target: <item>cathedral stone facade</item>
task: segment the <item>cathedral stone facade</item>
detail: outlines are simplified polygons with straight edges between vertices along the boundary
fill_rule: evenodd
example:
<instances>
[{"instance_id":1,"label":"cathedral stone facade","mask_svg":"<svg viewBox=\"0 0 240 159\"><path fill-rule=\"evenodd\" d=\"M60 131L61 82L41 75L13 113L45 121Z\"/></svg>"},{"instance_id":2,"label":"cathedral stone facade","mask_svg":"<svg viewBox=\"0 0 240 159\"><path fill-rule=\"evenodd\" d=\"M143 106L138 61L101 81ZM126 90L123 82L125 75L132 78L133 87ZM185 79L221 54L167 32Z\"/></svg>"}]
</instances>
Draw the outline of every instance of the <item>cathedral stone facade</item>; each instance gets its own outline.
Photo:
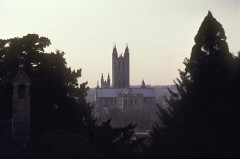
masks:
<instances>
[{"instance_id":1,"label":"cathedral stone facade","mask_svg":"<svg viewBox=\"0 0 240 159\"><path fill-rule=\"evenodd\" d=\"M129 79L130 81L129 74L129 50L127 45L125 49L124 55L120 54L120 56L118 56L117 50L115 45L113 49L112 58L112 84L113 88L128 88L129 86Z\"/></svg>"}]
</instances>

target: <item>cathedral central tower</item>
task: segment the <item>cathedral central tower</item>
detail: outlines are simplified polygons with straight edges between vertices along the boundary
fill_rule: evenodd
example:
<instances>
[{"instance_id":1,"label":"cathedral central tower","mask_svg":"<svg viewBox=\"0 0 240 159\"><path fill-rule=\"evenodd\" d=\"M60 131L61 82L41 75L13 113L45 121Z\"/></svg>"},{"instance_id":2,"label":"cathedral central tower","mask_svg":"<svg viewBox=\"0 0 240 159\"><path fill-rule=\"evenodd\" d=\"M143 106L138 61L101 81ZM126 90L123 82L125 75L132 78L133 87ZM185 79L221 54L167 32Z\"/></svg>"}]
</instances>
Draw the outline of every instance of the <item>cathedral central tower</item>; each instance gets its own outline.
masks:
<instances>
[{"instance_id":1,"label":"cathedral central tower","mask_svg":"<svg viewBox=\"0 0 240 159\"><path fill-rule=\"evenodd\" d=\"M125 51L123 56L122 53L119 57L117 51L116 46L116 44L113 49L112 58L112 84L113 88L128 88L130 84L129 69L129 52L128 45L126 46Z\"/></svg>"}]
</instances>

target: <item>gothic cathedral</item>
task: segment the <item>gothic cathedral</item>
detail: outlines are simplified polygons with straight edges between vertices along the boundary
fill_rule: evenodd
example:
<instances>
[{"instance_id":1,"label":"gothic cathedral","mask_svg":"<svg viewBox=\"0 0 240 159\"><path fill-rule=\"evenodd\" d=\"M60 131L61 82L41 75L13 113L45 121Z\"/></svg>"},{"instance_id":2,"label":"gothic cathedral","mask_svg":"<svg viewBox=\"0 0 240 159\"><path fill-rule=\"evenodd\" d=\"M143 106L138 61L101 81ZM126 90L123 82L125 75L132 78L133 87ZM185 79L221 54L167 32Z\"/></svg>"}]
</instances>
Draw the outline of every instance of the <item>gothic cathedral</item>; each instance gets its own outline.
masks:
<instances>
[{"instance_id":1,"label":"gothic cathedral","mask_svg":"<svg viewBox=\"0 0 240 159\"><path fill-rule=\"evenodd\" d=\"M128 46L126 46L124 54L124 56L122 56L122 53L119 57L118 55L116 47L116 45L115 45L113 50L112 57L112 84L113 88L129 88L129 80L130 82L129 75L129 51Z\"/></svg>"},{"instance_id":2,"label":"gothic cathedral","mask_svg":"<svg viewBox=\"0 0 240 159\"><path fill-rule=\"evenodd\" d=\"M125 49L124 55L120 54L118 57L116 46L115 44L113 49L112 56L112 88L129 88L130 84L130 80L129 63L130 62L129 57L129 50L127 45ZM107 80L104 80L103 74L102 73L101 82L101 88L110 88L110 78L109 73Z\"/></svg>"}]
</instances>

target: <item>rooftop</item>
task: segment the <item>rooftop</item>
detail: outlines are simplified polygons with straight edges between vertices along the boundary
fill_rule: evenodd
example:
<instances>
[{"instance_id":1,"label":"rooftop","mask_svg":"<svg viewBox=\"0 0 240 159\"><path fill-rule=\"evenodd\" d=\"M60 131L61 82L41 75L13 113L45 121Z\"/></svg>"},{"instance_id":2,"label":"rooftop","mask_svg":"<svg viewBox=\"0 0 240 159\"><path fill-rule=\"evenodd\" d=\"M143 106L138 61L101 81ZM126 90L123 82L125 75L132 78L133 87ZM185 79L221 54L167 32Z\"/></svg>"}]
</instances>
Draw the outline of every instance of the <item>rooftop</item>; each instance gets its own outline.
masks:
<instances>
[{"instance_id":1,"label":"rooftop","mask_svg":"<svg viewBox=\"0 0 240 159\"><path fill-rule=\"evenodd\" d=\"M143 97L155 97L155 92L154 88L97 88L95 89L96 97L99 98L113 98L118 96L118 94L131 91L131 92L136 94L140 93L138 94L143 94Z\"/></svg>"}]
</instances>

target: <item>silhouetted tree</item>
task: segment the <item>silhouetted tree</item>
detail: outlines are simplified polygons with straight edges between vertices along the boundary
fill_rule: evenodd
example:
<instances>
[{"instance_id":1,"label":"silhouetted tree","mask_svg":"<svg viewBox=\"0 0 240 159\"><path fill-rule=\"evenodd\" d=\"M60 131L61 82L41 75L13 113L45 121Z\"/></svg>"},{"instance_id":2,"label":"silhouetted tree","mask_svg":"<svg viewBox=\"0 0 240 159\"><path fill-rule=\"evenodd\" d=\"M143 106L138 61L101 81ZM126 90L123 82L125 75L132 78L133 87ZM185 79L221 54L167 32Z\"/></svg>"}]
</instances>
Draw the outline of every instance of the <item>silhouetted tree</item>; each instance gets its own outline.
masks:
<instances>
[{"instance_id":1,"label":"silhouetted tree","mask_svg":"<svg viewBox=\"0 0 240 159\"><path fill-rule=\"evenodd\" d=\"M130 152L134 150L133 145L137 145L138 141L132 141L133 134L135 126L131 125L121 128L112 128L108 123L104 123L100 126L97 126L94 119L91 114L92 110L91 104L86 102L87 90L87 82L78 85L78 80L81 76L81 69L77 70L73 70L67 66L64 56L64 52L57 51L55 52L47 53L43 50L51 44L49 39L45 37L40 37L36 34L29 34L21 38L15 38L4 40L0 40L0 123L0 130L5 130L6 121L2 125L1 121L8 120L11 118L12 100L12 81L20 66L32 80L31 89L31 124L33 141L36 142L36 146L39 151L34 151L38 154L43 154L44 158L51 157L52 155L57 158L59 157L55 155L64 154L63 157L65 157L72 152L81 151L77 147L88 142L92 142L88 145L95 144L97 149L102 150L106 155L111 157L117 154L124 156L123 154L131 154ZM54 143L57 148L53 147L48 151L44 146L52 142L52 137L56 137ZM63 148L65 147L63 142L67 141L66 146L71 145L73 149L72 151ZM0 141L3 141L4 137L0 132ZM54 154L56 149L56 151L64 149L64 151ZM87 140L83 142L82 136L84 136ZM0 150L4 145L0 144ZM75 136L74 134L82 135L80 136ZM82 154L78 153L76 157ZM74 143L76 142L82 142L84 143ZM54 130L61 130L60 132ZM61 141L61 134L63 138ZM86 154L88 156L95 156ZM125 152L121 150L127 150Z\"/></svg>"},{"instance_id":2,"label":"silhouetted tree","mask_svg":"<svg viewBox=\"0 0 240 159\"><path fill-rule=\"evenodd\" d=\"M109 158L124 158L135 157L137 151L144 140L144 138L140 139L133 138L134 132L136 125L134 125L130 124L124 127L112 128L110 124L111 120L112 119L109 119L101 124L100 126L95 127L94 132L93 141L95 144L104 154L106 156Z\"/></svg>"},{"instance_id":3,"label":"silhouetted tree","mask_svg":"<svg viewBox=\"0 0 240 159\"><path fill-rule=\"evenodd\" d=\"M84 158L84 159L107 158L100 152L99 152L97 148L84 136L79 134L71 133L61 130L56 130L51 132L44 135L37 140L35 145L33 149L34 152L32 157L35 159L77 159Z\"/></svg>"},{"instance_id":4,"label":"silhouetted tree","mask_svg":"<svg viewBox=\"0 0 240 159\"><path fill-rule=\"evenodd\" d=\"M32 81L31 94L31 105L32 115L31 119L32 123L33 136L38 136L42 134L59 128L71 131L82 131L84 126L91 120L91 107L85 100L87 88L86 83L78 85L78 78L81 77L81 69L77 70L73 70L66 65L66 61L64 57L64 53L57 50L55 53L45 53L43 49L50 45L50 40L44 37L40 37L35 34L29 34L21 38L16 38L4 40L0 40L0 88L4 93L1 98L3 102L3 114L9 119L11 115L12 101L12 80L20 66L23 68Z\"/></svg>"},{"instance_id":5,"label":"silhouetted tree","mask_svg":"<svg viewBox=\"0 0 240 159\"><path fill-rule=\"evenodd\" d=\"M185 59L184 64L186 67L184 71L180 71L180 78L174 83L177 88L177 92L169 91L171 95L170 99L166 99L169 105L167 109L159 107L159 111L158 115L160 120L153 128L151 135L152 139L151 151L153 155L172 156L185 156L195 157L212 156L216 157L229 156L240 156L240 147L240 108L239 79L240 67L238 58L233 56L229 51L224 30L222 26L212 15L210 10L202 23L197 34L194 39L196 44L193 46L190 59Z\"/></svg>"}]
</instances>

